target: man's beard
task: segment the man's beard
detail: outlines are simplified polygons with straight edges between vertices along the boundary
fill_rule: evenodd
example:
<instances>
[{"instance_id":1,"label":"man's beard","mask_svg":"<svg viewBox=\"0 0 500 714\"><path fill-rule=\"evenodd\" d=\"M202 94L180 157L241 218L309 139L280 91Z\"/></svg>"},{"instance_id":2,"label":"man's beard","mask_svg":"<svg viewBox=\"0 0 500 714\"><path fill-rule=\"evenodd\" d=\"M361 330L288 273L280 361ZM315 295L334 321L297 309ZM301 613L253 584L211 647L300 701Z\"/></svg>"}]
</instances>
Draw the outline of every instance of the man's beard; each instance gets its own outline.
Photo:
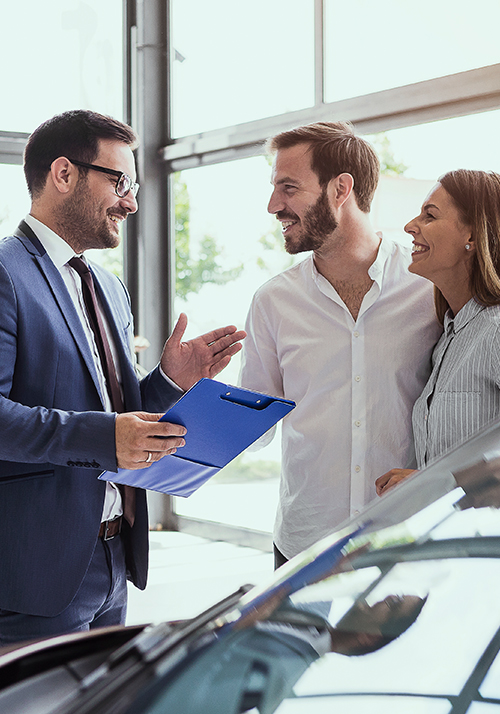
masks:
<instances>
[{"instance_id":1,"label":"man's beard","mask_svg":"<svg viewBox=\"0 0 500 714\"><path fill-rule=\"evenodd\" d=\"M285 240L285 249L290 254L297 254L302 252L319 250L332 233L334 232L338 225L329 203L326 188L323 188L322 192L315 204L309 207L305 213L302 222L301 231L296 239L288 241ZM282 219L282 215L277 216Z\"/></svg>"},{"instance_id":2,"label":"man's beard","mask_svg":"<svg viewBox=\"0 0 500 714\"><path fill-rule=\"evenodd\" d=\"M72 195L64 203L57 215L57 224L58 232L78 253L90 249L98 249L115 248L120 242L119 236L112 231L108 221L107 214L103 212L98 202L91 195L85 180L79 179L79 186Z\"/></svg>"}]
</instances>

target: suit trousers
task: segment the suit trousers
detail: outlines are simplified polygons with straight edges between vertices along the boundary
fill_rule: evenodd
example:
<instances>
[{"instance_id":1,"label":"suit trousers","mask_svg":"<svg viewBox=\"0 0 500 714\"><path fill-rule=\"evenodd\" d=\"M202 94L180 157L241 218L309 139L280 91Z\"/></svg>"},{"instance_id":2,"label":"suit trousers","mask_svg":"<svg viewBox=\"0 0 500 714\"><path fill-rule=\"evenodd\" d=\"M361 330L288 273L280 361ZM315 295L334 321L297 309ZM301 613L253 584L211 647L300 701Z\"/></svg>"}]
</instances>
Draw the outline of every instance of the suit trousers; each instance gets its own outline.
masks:
<instances>
[{"instance_id":1,"label":"suit trousers","mask_svg":"<svg viewBox=\"0 0 500 714\"><path fill-rule=\"evenodd\" d=\"M108 541L99 538L89 567L80 587L70 605L58 615L54 617L46 617L13 612L0 609L0 647L18 642L37 639L113 625L121 625L125 623L127 600L127 589L124 545L120 535Z\"/></svg>"}]
</instances>

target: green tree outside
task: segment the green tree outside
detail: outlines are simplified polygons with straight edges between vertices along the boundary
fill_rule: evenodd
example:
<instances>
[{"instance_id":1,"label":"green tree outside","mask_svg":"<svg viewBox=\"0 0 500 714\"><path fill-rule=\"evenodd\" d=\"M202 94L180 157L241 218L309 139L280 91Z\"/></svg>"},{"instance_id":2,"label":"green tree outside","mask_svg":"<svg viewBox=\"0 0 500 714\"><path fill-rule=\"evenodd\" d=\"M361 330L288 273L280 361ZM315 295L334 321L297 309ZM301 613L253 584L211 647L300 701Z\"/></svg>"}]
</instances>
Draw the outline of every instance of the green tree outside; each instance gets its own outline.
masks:
<instances>
[{"instance_id":1,"label":"green tree outside","mask_svg":"<svg viewBox=\"0 0 500 714\"><path fill-rule=\"evenodd\" d=\"M184 300L192 293L198 293L205 284L209 283L223 285L238 278L245 267L242 263L229 270L225 270L219 265L218 258L222 252L216 241L212 236L206 235L202 238L197 255L193 254L191 246L190 225L190 203L186 184L182 179L180 173L175 173L173 178L174 182L175 212L176 277L176 296Z\"/></svg>"}]
</instances>

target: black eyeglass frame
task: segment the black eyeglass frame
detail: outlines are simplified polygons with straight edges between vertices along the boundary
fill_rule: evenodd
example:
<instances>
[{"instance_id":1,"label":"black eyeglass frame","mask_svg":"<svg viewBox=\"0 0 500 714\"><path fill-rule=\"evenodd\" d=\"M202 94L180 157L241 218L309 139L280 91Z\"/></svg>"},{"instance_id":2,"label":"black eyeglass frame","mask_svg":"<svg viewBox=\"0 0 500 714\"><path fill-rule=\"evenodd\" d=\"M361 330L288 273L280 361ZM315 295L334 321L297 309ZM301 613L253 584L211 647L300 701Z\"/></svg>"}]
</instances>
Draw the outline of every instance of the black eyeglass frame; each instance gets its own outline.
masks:
<instances>
[{"instance_id":1,"label":"black eyeglass frame","mask_svg":"<svg viewBox=\"0 0 500 714\"><path fill-rule=\"evenodd\" d=\"M117 177L115 188L115 194L121 198L125 198L131 190L135 198L136 197L140 186L138 183L132 181L131 177L126 173L92 164L72 159L67 159L72 163L78 166L98 171ZM125 192L120 193L118 188L120 183L123 179L128 180L129 188L125 190Z\"/></svg>"}]
</instances>

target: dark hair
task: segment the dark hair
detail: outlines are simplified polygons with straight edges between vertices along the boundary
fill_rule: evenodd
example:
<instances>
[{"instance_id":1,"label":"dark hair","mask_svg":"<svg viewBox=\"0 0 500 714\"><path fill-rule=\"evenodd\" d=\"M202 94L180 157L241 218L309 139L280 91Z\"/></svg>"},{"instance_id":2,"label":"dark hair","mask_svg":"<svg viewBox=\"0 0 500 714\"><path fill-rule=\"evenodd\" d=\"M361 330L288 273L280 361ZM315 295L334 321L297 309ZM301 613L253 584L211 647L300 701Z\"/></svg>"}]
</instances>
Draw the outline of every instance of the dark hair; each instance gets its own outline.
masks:
<instances>
[{"instance_id":1,"label":"dark hair","mask_svg":"<svg viewBox=\"0 0 500 714\"><path fill-rule=\"evenodd\" d=\"M55 116L41 124L29 137L24 153L24 170L29 193L35 199L43 189L53 161L62 156L89 163L94 161L99 151L99 140L104 139L120 141L134 148L137 144L137 136L131 127L110 117L87 110L71 110ZM88 169L78 168L82 175L87 175Z\"/></svg>"},{"instance_id":2,"label":"dark hair","mask_svg":"<svg viewBox=\"0 0 500 714\"><path fill-rule=\"evenodd\" d=\"M419 615L427 600L427 596L423 598L417 597L414 602L409 611L401 613L391 613L390 619L383 623L377 623L381 633L373 638L372 642L365 644L351 643L349 646L349 651L344 653L350 656L358 656L371 653L387 645L396 639L408 629L415 621ZM343 630L346 620L352 619L356 620L356 614L351 610L337 625L338 630ZM350 631L356 632L356 628L351 625L348 626ZM401 596L404 599L408 596Z\"/></svg>"},{"instance_id":3,"label":"dark hair","mask_svg":"<svg viewBox=\"0 0 500 714\"><path fill-rule=\"evenodd\" d=\"M280 149L290 148L299 144L308 144L311 155L311 168L317 174L320 185L324 188L330 180L342 173L352 174L354 181L353 191L358 208L368 214L378 182L380 170L380 162L374 149L366 140L355 134L352 125L348 122L337 122L320 122L295 128L281 133L268 140L266 147L269 153L274 153Z\"/></svg>"},{"instance_id":4,"label":"dark hair","mask_svg":"<svg viewBox=\"0 0 500 714\"><path fill-rule=\"evenodd\" d=\"M464 224L470 227L475 250L471 260L470 285L472 296L483 305L490 306L500 304L500 175L494 172L459 169L448 172L439 178L439 182L451 198L457 209ZM439 289L435 287L434 292L436 310L438 318L442 322L449 305Z\"/></svg>"}]
</instances>

